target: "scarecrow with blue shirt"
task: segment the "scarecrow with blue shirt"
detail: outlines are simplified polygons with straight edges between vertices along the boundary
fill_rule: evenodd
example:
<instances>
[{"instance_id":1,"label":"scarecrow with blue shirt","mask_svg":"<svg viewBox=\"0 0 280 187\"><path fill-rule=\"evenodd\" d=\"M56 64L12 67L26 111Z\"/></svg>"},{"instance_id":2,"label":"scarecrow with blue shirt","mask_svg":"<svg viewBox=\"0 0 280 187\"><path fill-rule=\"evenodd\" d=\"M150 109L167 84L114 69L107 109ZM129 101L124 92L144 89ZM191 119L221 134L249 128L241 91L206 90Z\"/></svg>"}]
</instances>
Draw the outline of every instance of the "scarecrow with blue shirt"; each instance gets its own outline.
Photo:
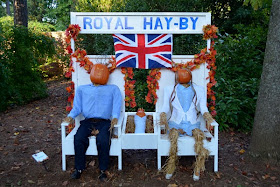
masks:
<instances>
[{"instance_id":1,"label":"scarecrow with blue shirt","mask_svg":"<svg viewBox=\"0 0 280 187\"><path fill-rule=\"evenodd\" d=\"M121 109L122 99L121 93L119 89L116 85L106 85L109 77L109 69L103 64L93 65L90 75L90 77L92 84L84 85L79 86L76 91L73 104L73 108L64 121L71 122L81 113L85 118L84 120L80 121L80 125L74 137L75 161L75 171L71 174L71 178L75 179L79 179L82 173L85 168L86 160L85 154L89 145L89 141L88 137L91 136L94 131L96 135L96 141L100 173L99 179L104 182L107 178L106 171L109 166L109 156L111 137L111 129L117 124Z\"/></svg>"},{"instance_id":2,"label":"scarecrow with blue shirt","mask_svg":"<svg viewBox=\"0 0 280 187\"><path fill-rule=\"evenodd\" d=\"M177 154L178 150L177 142L179 136L193 136L195 140L194 150L197 154L193 176L193 180L199 180L200 172L205 169L205 159L209 156L209 151L203 147L204 133L200 129L200 122L198 118L201 113L206 121L207 121L207 125L214 121L207 108L206 104L206 100L205 93L203 87L196 85L192 83L192 75L190 69L179 69L176 73L176 82L175 86L169 87L164 88L164 102L160 116L160 123L164 125L169 133L169 138L171 144L169 153L169 157L163 169L166 173L166 179L170 179L172 176L176 168L176 164L178 160ZM171 114L170 116L167 120L167 114Z\"/></svg>"}]
</instances>

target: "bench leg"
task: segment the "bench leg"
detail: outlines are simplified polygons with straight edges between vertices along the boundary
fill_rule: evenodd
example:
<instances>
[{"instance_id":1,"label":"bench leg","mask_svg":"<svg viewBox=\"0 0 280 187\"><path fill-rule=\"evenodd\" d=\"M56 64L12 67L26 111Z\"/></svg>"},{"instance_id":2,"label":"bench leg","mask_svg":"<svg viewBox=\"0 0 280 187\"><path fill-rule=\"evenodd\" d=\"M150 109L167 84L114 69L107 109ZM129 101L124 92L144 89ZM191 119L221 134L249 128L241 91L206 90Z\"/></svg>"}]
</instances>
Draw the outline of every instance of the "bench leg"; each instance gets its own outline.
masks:
<instances>
[{"instance_id":1,"label":"bench leg","mask_svg":"<svg viewBox=\"0 0 280 187\"><path fill-rule=\"evenodd\" d=\"M122 150L120 154L118 157L118 170L122 170Z\"/></svg>"},{"instance_id":2,"label":"bench leg","mask_svg":"<svg viewBox=\"0 0 280 187\"><path fill-rule=\"evenodd\" d=\"M218 172L218 152L215 156L214 154L214 172Z\"/></svg>"},{"instance_id":3,"label":"bench leg","mask_svg":"<svg viewBox=\"0 0 280 187\"><path fill-rule=\"evenodd\" d=\"M158 161L158 170L161 170L161 155L159 155L159 152L157 157L158 159L157 163Z\"/></svg>"},{"instance_id":4,"label":"bench leg","mask_svg":"<svg viewBox=\"0 0 280 187\"><path fill-rule=\"evenodd\" d=\"M66 171L66 155L62 154L62 170L65 171Z\"/></svg>"}]
</instances>

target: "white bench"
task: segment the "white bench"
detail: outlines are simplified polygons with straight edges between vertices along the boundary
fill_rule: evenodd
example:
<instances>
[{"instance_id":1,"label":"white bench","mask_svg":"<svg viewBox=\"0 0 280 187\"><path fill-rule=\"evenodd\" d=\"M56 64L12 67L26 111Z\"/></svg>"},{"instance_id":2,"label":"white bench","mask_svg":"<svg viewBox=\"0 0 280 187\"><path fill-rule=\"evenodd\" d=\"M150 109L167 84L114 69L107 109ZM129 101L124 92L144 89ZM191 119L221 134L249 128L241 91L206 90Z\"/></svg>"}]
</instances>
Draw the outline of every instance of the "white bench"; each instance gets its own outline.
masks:
<instances>
[{"instance_id":1,"label":"white bench","mask_svg":"<svg viewBox=\"0 0 280 187\"><path fill-rule=\"evenodd\" d=\"M160 87L157 91L158 99L156 106L156 111L148 114L153 115L154 129L154 133L130 134L125 132L127 116L136 113L129 113L125 112L125 105L123 100L121 116L116 127L115 125L114 131L118 138L112 139L110 154L112 156L118 156L118 169L122 170L122 149L157 149L158 155L158 169L161 169L161 156L168 156L169 148L170 144L167 135L161 133L162 126L159 125L159 120L160 110L163 104L163 88L166 86L174 85L175 80L173 71L162 69L161 72L161 78L158 83ZM170 26L170 30L160 31L158 33L185 34L203 34L202 29L202 25L211 24L211 13L127 13L94 13L82 12L80 13L71 13L71 24L80 24L82 29L81 33L86 34L115 34L115 32L120 33L132 34L141 33L156 33L157 31L143 30L138 22L135 24L136 33L132 30L108 30L109 27L105 27L101 29L89 29L91 28L88 24L86 28L81 26L84 16L90 16L87 21L88 21L95 16L100 20L102 16L109 16L108 21L111 16L115 17L115 15L122 17L125 16L137 20L141 20L145 16L159 17L163 15L172 16L177 19L181 16L193 16L199 18L195 31L190 25L188 30L180 30L175 24ZM74 135L82 119L82 115L75 119L76 123L75 129L71 133L66 136L65 133L65 127L69 124L65 123L61 123L62 143L62 169L66 171L66 155L74 155ZM211 138L211 141L204 140L204 146L210 151L210 155L214 156L214 172L218 171L218 125L215 121L210 125L214 125L214 135L213 137L205 127L205 122L202 117L200 117L201 127L207 137ZM194 151L194 137L179 137L178 142L178 155L184 156L197 155ZM74 62L74 67L75 71L72 75L72 80L75 84L75 87L81 85L90 83L89 74L82 68L78 64ZM193 71L193 82L202 86L206 90L208 71L204 63L199 69ZM108 84L115 84L119 87L124 99L124 84L123 75L120 69L117 69L110 75ZM90 144L86 154L89 155L97 155L95 137L90 137ZM173 55L173 60L178 63L190 61L194 56L192 55ZM96 63L96 58L102 58L99 56L93 56L89 55L89 57L93 63ZM74 49L74 40L72 38L71 45L73 51ZM210 39L207 42L207 48L210 49Z\"/></svg>"},{"instance_id":2,"label":"white bench","mask_svg":"<svg viewBox=\"0 0 280 187\"><path fill-rule=\"evenodd\" d=\"M205 121L201 115L199 118L201 123L200 128L204 133L207 138L203 141L204 147L210 151L210 156L214 156L214 171L217 172L218 170L218 123L215 121L210 124L214 127L214 136L208 131L205 125ZM157 92L159 98L156 107L157 115L157 121L159 124L161 107L163 106L163 88L167 86L174 85L175 83L175 75L172 71L168 70L161 70L162 75L159 84L160 88ZM158 129L158 148L157 146L158 167L159 171L161 168L161 157L169 155L170 142L167 134L160 134L165 127L161 125ZM188 136L178 137L178 156L192 156L196 155L194 148L194 144L195 142L193 137ZM205 97L207 97L206 93L208 80L206 79L208 76L208 70L204 64L197 69L192 72L193 78L193 82L198 85L202 86L205 90ZM186 62L192 59L194 56L174 56L173 60L178 63L182 62Z\"/></svg>"},{"instance_id":3,"label":"white bench","mask_svg":"<svg viewBox=\"0 0 280 187\"><path fill-rule=\"evenodd\" d=\"M66 127L70 124L63 122L61 125L62 147L62 170L65 171L66 169L66 155L75 155L74 148L74 135L76 134L77 130L80 125L80 121L84 119L83 115L79 115L75 120L75 127L66 137ZM118 156L118 169L121 170L122 168L122 160L121 137L122 133L121 132L121 128L123 123L124 115L124 102L123 102L121 114L117 125L115 125L113 132L118 138L112 138L110 152L110 156ZM72 80L75 84L75 88L81 85L89 84L91 83L89 75L84 69L79 66L79 63L74 62L73 65L75 70L72 74ZM117 85L120 89L123 99L124 97L124 81L123 79L124 75L122 74L120 69L116 69L113 73L111 73L109 77L108 84L113 84ZM97 155L96 140L96 136L90 136L89 139L89 146L87 152L86 150L86 155ZM99 56L89 56L90 60L94 63L99 62L100 58L104 58Z\"/></svg>"},{"instance_id":4,"label":"white bench","mask_svg":"<svg viewBox=\"0 0 280 187\"><path fill-rule=\"evenodd\" d=\"M158 99L155 112L146 112L146 115L153 115L154 133L142 133L138 134L128 133L125 132L128 115L135 115L135 112L122 112L125 111L124 100L123 103L121 116L117 124L114 129L114 132L119 138L113 138L110 151L110 156L118 156L118 169L122 170L122 149L157 149L158 157L158 169L161 170L161 156L168 156L170 144L167 134L161 134L161 130L165 127L159 125L159 117L162 105L163 105L163 91L164 87L176 84L175 83L175 75L172 71L165 69L161 69L161 78L159 81L159 90L157 90ZM74 136L78 128L83 117L80 115L75 119L76 125L74 129L65 137L65 127L69 124L65 123L61 123L62 143L62 169L66 171L66 155L74 155ZM204 146L210 151L210 155L214 156L214 171L218 172L218 125L215 121L210 125L214 125L214 137L205 127L205 122L202 116L200 116L201 128L204 132L206 137L212 141L204 140ZM178 156L186 156L197 155L194 151L194 137L185 136L183 137L179 137L178 142ZM72 79L75 83L75 87L81 85L90 83L89 74L82 68L78 64L74 63L75 71L73 74ZM205 65L201 65L200 69L194 70L193 73L193 83L203 86L206 90L208 72ZM124 99L124 84L123 75L120 69L117 69L110 75L108 84L115 84L119 87ZM95 135L90 138L90 145L85 155L97 155ZM185 62L190 60L193 56L187 56L174 56L174 62ZM99 56L90 56L90 58L94 63L96 59L101 57Z\"/></svg>"}]
</instances>

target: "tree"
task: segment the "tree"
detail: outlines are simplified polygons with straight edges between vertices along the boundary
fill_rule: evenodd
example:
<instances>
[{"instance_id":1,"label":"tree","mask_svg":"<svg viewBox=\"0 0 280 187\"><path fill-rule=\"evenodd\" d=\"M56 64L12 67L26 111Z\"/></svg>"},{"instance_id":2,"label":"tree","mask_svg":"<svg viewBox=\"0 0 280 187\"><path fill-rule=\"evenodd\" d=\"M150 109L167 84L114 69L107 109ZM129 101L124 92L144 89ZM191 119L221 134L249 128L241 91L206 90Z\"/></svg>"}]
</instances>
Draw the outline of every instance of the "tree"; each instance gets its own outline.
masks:
<instances>
[{"instance_id":1,"label":"tree","mask_svg":"<svg viewBox=\"0 0 280 187\"><path fill-rule=\"evenodd\" d=\"M11 16L10 5L10 1L8 0L6 0L6 11L7 15Z\"/></svg>"},{"instance_id":2,"label":"tree","mask_svg":"<svg viewBox=\"0 0 280 187\"><path fill-rule=\"evenodd\" d=\"M77 1L67 0L62 0L58 1L54 1L53 3L53 6L49 8L49 9L45 15L46 18L47 16L47 22L54 24L57 30L65 30L68 26L70 23L70 12L72 12L76 11L75 8L75 2Z\"/></svg>"},{"instance_id":3,"label":"tree","mask_svg":"<svg viewBox=\"0 0 280 187\"><path fill-rule=\"evenodd\" d=\"M27 4L27 0L14 0L14 25L21 25L27 27L28 25L28 17Z\"/></svg>"},{"instance_id":4,"label":"tree","mask_svg":"<svg viewBox=\"0 0 280 187\"><path fill-rule=\"evenodd\" d=\"M272 0L272 4L269 27L266 46L264 62L263 63L263 70L261 78L255 115L252 136L252 138L249 149L251 155L278 159L279 161L280 155L280 111L280 86L278 85L280 80L280 53L279 55L280 42L279 37L280 39L280 0Z\"/></svg>"}]
</instances>

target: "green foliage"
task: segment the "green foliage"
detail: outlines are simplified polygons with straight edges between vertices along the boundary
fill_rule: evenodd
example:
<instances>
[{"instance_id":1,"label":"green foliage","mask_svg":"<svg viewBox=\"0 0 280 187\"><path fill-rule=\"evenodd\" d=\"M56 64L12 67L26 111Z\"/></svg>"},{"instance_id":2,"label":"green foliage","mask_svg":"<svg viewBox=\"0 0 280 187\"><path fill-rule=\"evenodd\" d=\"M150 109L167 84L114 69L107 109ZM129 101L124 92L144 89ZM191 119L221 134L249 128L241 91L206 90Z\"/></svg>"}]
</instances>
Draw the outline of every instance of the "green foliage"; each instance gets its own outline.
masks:
<instances>
[{"instance_id":1,"label":"green foliage","mask_svg":"<svg viewBox=\"0 0 280 187\"><path fill-rule=\"evenodd\" d=\"M89 55L109 55L107 54L113 55L114 53L114 46L113 39L112 35L104 34L89 34L91 35L85 34L79 34L78 39L76 43L77 44L77 48L85 49Z\"/></svg>"},{"instance_id":2,"label":"green foliage","mask_svg":"<svg viewBox=\"0 0 280 187\"><path fill-rule=\"evenodd\" d=\"M55 40L53 44L55 48L55 54L52 56L46 56L46 58L44 59L42 59L44 63L43 64L39 66L39 68L43 77L45 78L58 77L63 76L63 72L64 68L69 67L70 60L69 55L65 50L67 46L63 36L64 32L54 32L48 34L55 38Z\"/></svg>"},{"instance_id":3,"label":"green foliage","mask_svg":"<svg viewBox=\"0 0 280 187\"><path fill-rule=\"evenodd\" d=\"M251 4L254 9L256 10L262 7L264 3L265 4L270 4L271 6L272 0L245 0L244 3L246 5Z\"/></svg>"},{"instance_id":4,"label":"green foliage","mask_svg":"<svg viewBox=\"0 0 280 187\"><path fill-rule=\"evenodd\" d=\"M218 83L215 88L217 101L217 112L218 114L216 118L220 125L221 130L222 129L232 128L244 131L248 131L252 128L259 85L264 55L265 44L267 32L267 28L262 26L256 26L254 25L247 27L243 25L236 25L235 27L239 32L240 34L220 36L220 38L216 48L218 52L217 55L217 64L216 79Z\"/></svg>"},{"instance_id":5,"label":"green foliage","mask_svg":"<svg viewBox=\"0 0 280 187\"><path fill-rule=\"evenodd\" d=\"M57 31L58 30L66 30L67 28L70 23L70 12L72 12L76 11L75 8L75 1L69 0L62 0L53 2L54 3L48 10L45 15L46 18L45 21L54 25Z\"/></svg>"},{"instance_id":6,"label":"green foliage","mask_svg":"<svg viewBox=\"0 0 280 187\"><path fill-rule=\"evenodd\" d=\"M8 30L12 30L13 24L14 26L13 17L9 16L4 16L6 17L0 17L0 24L2 31L3 32L7 32Z\"/></svg>"},{"instance_id":7,"label":"green foliage","mask_svg":"<svg viewBox=\"0 0 280 187\"><path fill-rule=\"evenodd\" d=\"M55 7L58 2L55 0L27 0L28 12L29 16L29 20L41 22L45 20L47 18L46 16L49 12L51 10Z\"/></svg>"},{"instance_id":8,"label":"green foliage","mask_svg":"<svg viewBox=\"0 0 280 187\"><path fill-rule=\"evenodd\" d=\"M31 21L28 23L28 27L33 30L39 32L48 32L55 31L56 28L54 28L56 27L48 23L44 23L36 21Z\"/></svg>"},{"instance_id":9,"label":"green foliage","mask_svg":"<svg viewBox=\"0 0 280 187\"><path fill-rule=\"evenodd\" d=\"M1 17L6 15L6 11L4 7L2 6L0 6L0 17Z\"/></svg>"},{"instance_id":10,"label":"green foliage","mask_svg":"<svg viewBox=\"0 0 280 187\"><path fill-rule=\"evenodd\" d=\"M56 30L54 29L56 28L52 25L47 23L44 23L36 21L29 21L28 24L28 28L31 30L38 32L48 32ZM13 29L14 24L13 17L10 16L0 17L0 25L2 29L3 32L8 32L8 31Z\"/></svg>"},{"instance_id":11,"label":"green foliage","mask_svg":"<svg viewBox=\"0 0 280 187\"><path fill-rule=\"evenodd\" d=\"M40 60L52 55L55 51L54 50L53 40L47 36L41 34L37 32L33 32L24 27L12 27L12 28L1 33L1 45L0 52L1 56L0 61L1 80L0 85L1 90L0 94L1 100L0 111L5 110L8 105L15 104L23 104L31 101L35 99L44 97L47 95L46 91L46 87L43 81L41 80L39 72L37 71L37 67L42 63Z\"/></svg>"},{"instance_id":12,"label":"green foliage","mask_svg":"<svg viewBox=\"0 0 280 187\"><path fill-rule=\"evenodd\" d=\"M4 45L6 42L6 40L3 35L1 27L0 28L0 81L1 79L0 86L0 98L1 96L0 105L0 112L3 108L4 110L7 106L7 96L9 95L10 89L10 84L9 86L10 78L10 72L8 68L6 67L4 63L6 54L4 52L5 47Z\"/></svg>"}]
</instances>

